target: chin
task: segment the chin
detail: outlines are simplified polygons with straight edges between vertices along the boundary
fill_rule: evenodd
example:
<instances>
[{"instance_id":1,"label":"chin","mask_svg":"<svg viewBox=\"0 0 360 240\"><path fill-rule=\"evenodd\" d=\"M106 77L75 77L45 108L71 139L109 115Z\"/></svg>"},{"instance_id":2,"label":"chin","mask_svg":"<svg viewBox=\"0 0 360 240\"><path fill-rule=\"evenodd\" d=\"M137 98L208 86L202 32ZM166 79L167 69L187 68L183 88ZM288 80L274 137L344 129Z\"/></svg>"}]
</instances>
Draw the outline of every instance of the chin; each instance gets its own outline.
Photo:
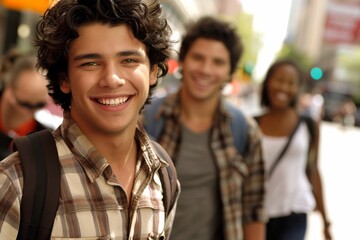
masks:
<instances>
[{"instance_id":1,"label":"chin","mask_svg":"<svg viewBox=\"0 0 360 240\"><path fill-rule=\"evenodd\" d=\"M272 104L270 108L272 109L281 110L285 110L291 108L291 107L290 105L286 103L287 104Z\"/></svg>"}]
</instances>

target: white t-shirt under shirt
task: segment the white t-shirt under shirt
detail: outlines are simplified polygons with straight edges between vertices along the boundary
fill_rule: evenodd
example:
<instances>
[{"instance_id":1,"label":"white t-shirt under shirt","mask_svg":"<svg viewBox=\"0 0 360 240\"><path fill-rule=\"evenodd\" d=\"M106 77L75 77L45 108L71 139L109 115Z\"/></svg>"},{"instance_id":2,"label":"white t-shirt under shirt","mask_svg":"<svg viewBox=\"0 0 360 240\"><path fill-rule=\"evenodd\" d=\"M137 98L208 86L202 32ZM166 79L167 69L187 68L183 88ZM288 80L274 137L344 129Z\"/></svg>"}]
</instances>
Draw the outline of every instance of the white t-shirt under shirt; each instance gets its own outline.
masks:
<instances>
[{"instance_id":1,"label":"white t-shirt under shirt","mask_svg":"<svg viewBox=\"0 0 360 240\"><path fill-rule=\"evenodd\" d=\"M315 200L305 170L308 156L309 138L309 132L305 122L302 122L295 133L291 143L279 162L267 183L266 192L265 206L269 217L275 217L288 216L291 212L300 213L307 213L313 210L315 206ZM263 135L262 137L263 151L266 170L268 172L270 168L287 142L288 137L276 137Z\"/></svg>"}]
</instances>

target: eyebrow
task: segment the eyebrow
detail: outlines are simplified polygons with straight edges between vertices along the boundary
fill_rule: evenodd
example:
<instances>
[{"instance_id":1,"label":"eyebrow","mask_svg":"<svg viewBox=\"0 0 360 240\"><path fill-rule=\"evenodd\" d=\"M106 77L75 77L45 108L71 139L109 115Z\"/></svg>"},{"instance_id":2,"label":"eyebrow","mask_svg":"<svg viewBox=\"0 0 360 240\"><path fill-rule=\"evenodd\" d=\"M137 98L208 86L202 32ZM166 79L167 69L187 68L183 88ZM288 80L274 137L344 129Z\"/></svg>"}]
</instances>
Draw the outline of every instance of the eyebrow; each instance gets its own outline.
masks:
<instances>
[{"instance_id":1,"label":"eyebrow","mask_svg":"<svg viewBox=\"0 0 360 240\"><path fill-rule=\"evenodd\" d=\"M73 60L77 61L87 59L99 59L101 58L101 54L95 53L90 53L86 54L81 54L74 57ZM130 51L125 51L119 52L115 55L118 57L120 57L135 56L144 57L144 53L143 55L140 51L132 50L128 50Z\"/></svg>"}]
</instances>

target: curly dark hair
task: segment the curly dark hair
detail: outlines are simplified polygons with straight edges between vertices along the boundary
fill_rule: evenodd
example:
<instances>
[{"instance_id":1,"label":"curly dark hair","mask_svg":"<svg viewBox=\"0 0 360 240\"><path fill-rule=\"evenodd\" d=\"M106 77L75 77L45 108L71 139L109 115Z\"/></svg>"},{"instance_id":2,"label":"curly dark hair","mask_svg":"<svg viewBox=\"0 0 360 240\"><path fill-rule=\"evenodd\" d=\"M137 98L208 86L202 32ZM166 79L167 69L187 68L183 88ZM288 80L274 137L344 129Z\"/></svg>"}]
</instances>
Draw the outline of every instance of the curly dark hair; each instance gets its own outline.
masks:
<instances>
[{"instance_id":1,"label":"curly dark hair","mask_svg":"<svg viewBox=\"0 0 360 240\"><path fill-rule=\"evenodd\" d=\"M260 100L261 98L261 106L266 107L270 107L271 105L268 92L268 86L269 80L270 80L277 69L285 65L289 65L293 67L295 67L294 68L298 74L299 84L299 86L301 86L303 82L303 73L299 66L294 60L290 59L280 59L276 61L269 67L264 80L262 84L261 93ZM290 107L295 107L297 103L297 99L298 95L290 102Z\"/></svg>"},{"instance_id":2,"label":"curly dark hair","mask_svg":"<svg viewBox=\"0 0 360 240\"><path fill-rule=\"evenodd\" d=\"M45 70L47 78L49 82L48 87L49 93L55 103L60 105L65 110L70 109L71 93L67 94L63 93L60 88L60 83L63 78L67 76L68 62L68 53L71 42L79 36L77 29L86 24L93 23L110 24L112 27L120 24L126 24L131 28L134 35L138 40L145 44L151 67L157 64L159 69L158 78L167 74L168 70L167 60L171 55L171 43L170 39L171 31L167 21L164 17L158 0L115 0L62 0L57 2L54 6L48 9L38 23L36 31L35 44L38 48L37 54L38 58L37 66ZM150 102L151 95L157 84L150 86L149 96L146 103Z\"/></svg>"},{"instance_id":3,"label":"curly dark hair","mask_svg":"<svg viewBox=\"0 0 360 240\"><path fill-rule=\"evenodd\" d=\"M179 54L179 60L183 61L186 55L194 42L199 38L204 38L219 41L223 43L229 52L230 56L231 66L230 70L230 74L234 73L236 69L243 52L243 46L242 41L240 37L237 33L235 27L228 23L210 16L205 16L192 23L188 24L186 34L183 36Z\"/></svg>"}]
</instances>

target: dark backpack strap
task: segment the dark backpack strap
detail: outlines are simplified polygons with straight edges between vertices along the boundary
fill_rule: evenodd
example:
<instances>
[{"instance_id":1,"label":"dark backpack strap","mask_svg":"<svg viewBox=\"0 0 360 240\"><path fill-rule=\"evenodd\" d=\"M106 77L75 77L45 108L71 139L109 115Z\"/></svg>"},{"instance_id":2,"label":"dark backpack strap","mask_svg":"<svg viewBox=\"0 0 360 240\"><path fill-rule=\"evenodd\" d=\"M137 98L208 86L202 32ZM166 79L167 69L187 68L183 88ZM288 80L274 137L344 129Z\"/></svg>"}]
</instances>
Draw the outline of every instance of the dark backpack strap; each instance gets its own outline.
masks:
<instances>
[{"instance_id":1,"label":"dark backpack strap","mask_svg":"<svg viewBox=\"0 0 360 240\"><path fill-rule=\"evenodd\" d=\"M315 136L315 122L310 116L304 115L302 115L300 116L303 121L305 121L309 131L310 137L310 144L312 144L314 140Z\"/></svg>"},{"instance_id":2,"label":"dark backpack strap","mask_svg":"<svg viewBox=\"0 0 360 240\"><path fill-rule=\"evenodd\" d=\"M313 145L315 140L315 127L316 123L314 119L310 118L312 117L308 115L301 115L301 119L306 123L309 133L310 137L309 142L308 154L308 158L306 166L306 173L311 183L312 181L312 177L311 177L314 167L315 160L314 157Z\"/></svg>"},{"instance_id":3,"label":"dark backpack strap","mask_svg":"<svg viewBox=\"0 0 360 240\"><path fill-rule=\"evenodd\" d=\"M48 129L43 131L35 132L26 136L15 139L13 149L19 152L23 174L23 195L20 208L21 220L19 229L17 239L49 239L51 234L54 220L59 203L60 187L60 165L56 145L52 134Z\"/></svg>"},{"instance_id":4,"label":"dark backpack strap","mask_svg":"<svg viewBox=\"0 0 360 240\"><path fill-rule=\"evenodd\" d=\"M157 142L153 141L152 140L152 144L156 152L159 156L160 157L168 163L168 167L161 167L159 171L160 178L164 188L165 188L165 191L163 191L164 209L165 207L166 216L168 216L174 205L176 199L177 183L177 175L175 167L173 163L173 162L168 154Z\"/></svg>"}]
</instances>

